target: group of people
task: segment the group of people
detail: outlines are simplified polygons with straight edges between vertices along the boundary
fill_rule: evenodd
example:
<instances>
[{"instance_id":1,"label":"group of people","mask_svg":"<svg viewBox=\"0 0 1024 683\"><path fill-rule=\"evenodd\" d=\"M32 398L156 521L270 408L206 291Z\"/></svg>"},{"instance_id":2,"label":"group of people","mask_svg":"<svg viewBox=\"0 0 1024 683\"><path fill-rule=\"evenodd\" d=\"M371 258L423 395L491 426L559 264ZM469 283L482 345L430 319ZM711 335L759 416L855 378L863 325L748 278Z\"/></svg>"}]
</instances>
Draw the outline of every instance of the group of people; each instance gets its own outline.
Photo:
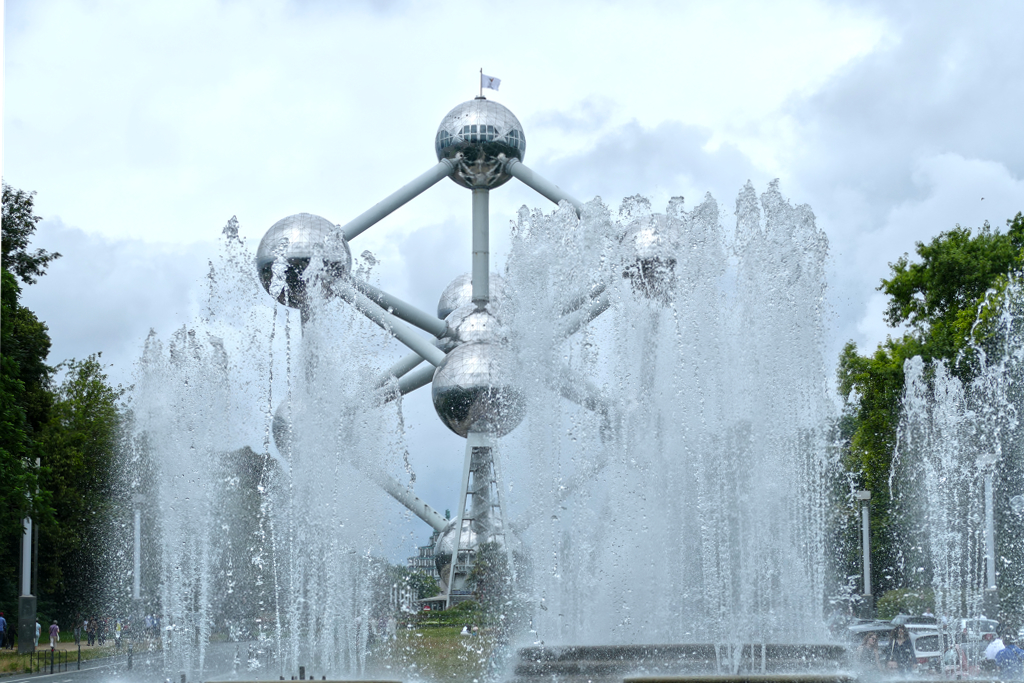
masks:
<instances>
[{"instance_id":1,"label":"group of people","mask_svg":"<svg viewBox=\"0 0 1024 683\"><path fill-rule=\"evenodd\" d=\"M857 654L859 662L864 670L871 671L887 672L895 674L907 674L911 672L915 663L915 656L907 627L900 625L895 628L888 646L884 649L879 647L879 632L873 631L866 633Z\"/></svg>"},{"instance_id":2,"label":"group of people","mask_svg":"<svg viewBox=\"0 0 1024 683\"><path fill-rule=\"evenodd\" d=\"M994 639L987 647L985 651L985 659L994 661L1002 675L1007 678L1014 678L1019 679L1024 677L1024 650L1016 644L1015 637L1012 633L1008 633L999 638Z\"/></svg>"},{"instance_id":3,"label":"group of people","mask_svg":"<svg viewBox=\"0 0 1024 683\"><path fill-rule=\"evenodd\" d=\"M862 643L857 652L857 657L862 669L868 672L887 672L893 675L906 675L912 672L916 661L912 642L907 627L898 624L893 632L887 647L879 647L879 631L870 631L864 635ZM1016 645L1013 634L1009 633L992 641L985 650L985 659L993 662L1002 677L1008 680L1024 678L1024 650Z\"/></svg>"},{"instance_id":4,"label":"group of people","mask_svg":"<svg viewBox=\"0 0 1024 683\"><path fill-rule=\"evenodd\" d=\"M15 639L14 630L8 623L2 611L0 611L0 648L5 649L13 649L15 644ZM50 644L51 649L55 648L57 643L59 643L59 627L56 620L54 620L49 628ZM33 638L34 647L38 647L39 638L41 634L42 628L37 619L35 623Z\"/></svg>"}]
</instances>

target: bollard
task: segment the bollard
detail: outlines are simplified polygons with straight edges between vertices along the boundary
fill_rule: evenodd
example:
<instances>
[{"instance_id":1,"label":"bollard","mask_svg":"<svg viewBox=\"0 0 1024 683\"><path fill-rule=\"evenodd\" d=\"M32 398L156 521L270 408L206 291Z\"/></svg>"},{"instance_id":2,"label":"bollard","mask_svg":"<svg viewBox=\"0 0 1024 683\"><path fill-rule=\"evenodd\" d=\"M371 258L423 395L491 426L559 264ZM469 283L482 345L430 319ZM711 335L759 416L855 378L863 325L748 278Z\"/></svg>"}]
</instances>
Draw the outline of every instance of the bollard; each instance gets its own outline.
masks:
<instances>
[{"instance_id":1,"label":"bollard","mask_svg":"<svg viewBox=\"0 0 1024 683\"><path fill-rule=\"evenodd\" d=\"M52 675L54 672L55 648L51 647L51 651L50 674Z\"/></svg>"},{"instance_id":2,"label":"bollard","mask_svg":"<svg viewBox=\"0 0 1024 683\"><path fill-rule=\"evenodd\" d=\"M305 680L305 667L300 665L299 670L299 680Z\"/></svg>"},{"instance_id":3,"label":"bollard","mask_svg":"<svg viewBox=\"0 0 1024 683\"><path fill-rule=\"evenodd\" d=\"M128 645L128 652L127 669L131 670L133 666L133 643L130 642Z\"/></svg>"},{"instance_id":4,"label":"bollard","mask_svg":"<svg viewBox=\"0 0 1024 683\"><path fill-rule=\"evenodd\" d=\"M184 673L182 673L180 677L180 679L181 683L186 683L186 674Z\"/></svg>"}]
</instances>

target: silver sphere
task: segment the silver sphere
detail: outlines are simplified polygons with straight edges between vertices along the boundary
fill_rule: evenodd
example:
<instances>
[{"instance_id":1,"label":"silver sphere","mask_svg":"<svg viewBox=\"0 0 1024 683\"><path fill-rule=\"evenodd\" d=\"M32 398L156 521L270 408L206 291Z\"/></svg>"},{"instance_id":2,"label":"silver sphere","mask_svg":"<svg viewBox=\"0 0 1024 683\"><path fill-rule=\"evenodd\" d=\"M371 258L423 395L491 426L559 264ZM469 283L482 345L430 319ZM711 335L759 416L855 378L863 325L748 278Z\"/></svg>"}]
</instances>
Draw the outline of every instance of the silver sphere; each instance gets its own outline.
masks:
<instances>
[{"instance_id":1,"label":"silver sphere","mask_svg":"<svg viewBox=\"0 0 1024 683\"><path fill-rule=\"evenodd\" d=\"M263 237L257 250L256 263L260 280L264 288L281 303L292 308L303 308L306 301L306 284L303 275L312 258L317 255L322 257L325 275L330 279L342 279L348 277L351 270L351 254L348 245L339 228L326 219L312 214L300 213L285 218L275 223ZM284 259L283 288L278 292L273 292L275 263L280 264L279 257Z\"/></svg>"},{"instance_id":2,"label":"silver sphere","mask_svg":"<svg viewBox=\"0 0 1024 683\"><path fill-rule=\"evenodd\" d=\"M472 305L472 273L463 273L446 286L442 293L437 306L437 314L440 319L447 319L449 315L457 309L465 306ZM502 277L492 272L489 276L490 301L493 306L500 306L500 302L504 297L505 284Z\"/></svg>"},{"instance_id":3,"label":"silver sphere","mask_svg":"<svg viewBox=\"0 0 1024 683\"><path fill-rule=\"evenodd\" d=\"M508 181L512 177L503 171L505 159L515 158L522 161L526 146L525 136L520 122L506 107L482 97L458 105L441 120L435 139L435 149L438 160L459 158L459 170L450 177L458 184L469 189L484 189L497 187Z\"/></svg>"},{"instance_id":4,"label":"silver sphere","mask_svg":"<svg viewBox=\"0 0 1024 683\"><path fill-rule=\"evenodd\" d=\"M508 333L494 314L494 307L490 304L484 309L480 309L473 303L459 307L445 318L449 331L447 335L436 342L437 346L447 354L458 345L469 342L500 342L508 337Z\"/></svg>"},{"instance_id":5,"label":"silver sphere","mask_svg":"<svg viewBox=\"0 0 1024 683\"><path fill-rule=\"evenodd\" d=\"M465 438L470 431L485 433L500 437L510 432L522 421L525 411L525 400L522 392L513 381L516 371L514 359L504 346L491 342L468 342L458 346L448 354L435 371L432 384L432 398L435 409L442 422L458 435Z\"/></svg>"},{"instance_id":6,"label":"silver sphere","mask_svg":"<svg viewBox=\"0 0 1024 683\"><path fill-rule=\"evenodd\" d=\"M281 402L275 411L272 421L271 429L274 442L279 452L283 455L289 452L291 444L291 422L288 416L290 399L287 398Z\"/></svg>"},{"instance_id":7,"label":"silver sphere","mask_svg":"<svg viewBox=\"0 0 1024 683\"><path fill-rule=\"evenodd\" d=\"M434 546L434 555L435 567L446 585L449 577L446 568L451 564L456 534L456 520L451 520L438 537ZM458 544L461 551L475 551L477 547L477 535L471 528L471 524L464 524Z\"/></svg>"},{"instance_id":8,"label":"silver sphere","mask_svg":"<svg viewBox=\"0 0 1024 683\"><path fill-rule=\"evenodd\" d=\"M665 300L671 296L679 245L679 236L664 214L653 214L639 219L628 226L626 231L620 240L625 250L623 270L623 277L630 280L634 291L648 298Z\"/></svg>"}]
</instances>

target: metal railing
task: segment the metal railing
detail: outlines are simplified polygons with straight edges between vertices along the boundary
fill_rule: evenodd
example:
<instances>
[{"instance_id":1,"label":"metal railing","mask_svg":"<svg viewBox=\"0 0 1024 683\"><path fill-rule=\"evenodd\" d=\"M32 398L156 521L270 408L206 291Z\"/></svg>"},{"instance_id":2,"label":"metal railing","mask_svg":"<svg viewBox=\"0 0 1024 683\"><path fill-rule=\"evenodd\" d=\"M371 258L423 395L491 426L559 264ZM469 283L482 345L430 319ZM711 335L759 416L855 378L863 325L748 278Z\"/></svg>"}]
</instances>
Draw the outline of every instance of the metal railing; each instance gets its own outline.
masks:
<instances>
[{"instance_id":1,"label":"metal railing","mask_svg":"<svg viewBox=\"0 0 1024 683\"><path fill-rule=\"evenodd\" d=\"M42 672L49 673L64 672L68 671L70 662L75 659L77 663L77 669L81 668L81 657L80 650L76 653L64 650L40 650L22 655L24 663L23 670L31 673Z\"/></svg>"}]
</instances>

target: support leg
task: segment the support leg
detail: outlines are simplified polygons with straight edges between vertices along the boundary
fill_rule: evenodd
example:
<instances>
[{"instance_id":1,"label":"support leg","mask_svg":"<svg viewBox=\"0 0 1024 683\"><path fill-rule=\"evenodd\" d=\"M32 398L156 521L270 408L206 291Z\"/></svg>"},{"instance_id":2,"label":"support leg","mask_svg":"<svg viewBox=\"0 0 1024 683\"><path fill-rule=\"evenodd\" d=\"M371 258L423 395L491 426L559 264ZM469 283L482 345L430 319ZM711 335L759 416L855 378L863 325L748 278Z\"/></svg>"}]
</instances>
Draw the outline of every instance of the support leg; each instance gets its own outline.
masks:
<instances>
[{"instance_id":1,"label":"support leg","mask_svg":"<svg viewBox=\"0 0 1024 683\"><path fill-rule=\"evenodd\" d=\"M473 189L472 194L472 250L472 301L479 308L483 308L489 301L489 191L485 189Z\"/></svg>"}]
</instances>

